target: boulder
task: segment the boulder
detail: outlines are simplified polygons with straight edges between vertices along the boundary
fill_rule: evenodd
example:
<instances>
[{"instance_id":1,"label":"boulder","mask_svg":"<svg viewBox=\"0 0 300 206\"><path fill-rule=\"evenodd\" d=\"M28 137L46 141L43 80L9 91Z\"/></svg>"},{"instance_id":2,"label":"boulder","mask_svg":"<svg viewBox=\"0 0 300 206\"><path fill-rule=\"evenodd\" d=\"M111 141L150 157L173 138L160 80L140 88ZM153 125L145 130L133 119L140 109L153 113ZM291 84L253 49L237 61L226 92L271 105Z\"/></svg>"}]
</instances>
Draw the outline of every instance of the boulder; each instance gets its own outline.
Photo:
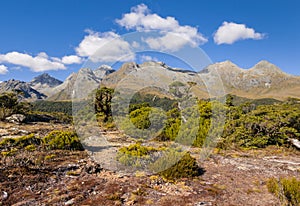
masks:
<instances>
[{"instance_id":1,"label":"boulder","mask_svg":"<svg viewBox=\"0 0 300 206\"><path fill-rule=\"evenodd\" d=\"M300 149L300 141L297 139L289 139L289 140L293 146L294 146L298 149Z\"/></svg>"},{"instance_id":2,"label":"boulder","mask_svg":"<svg viewBox=\"0 0 300 206\"><path fill-rule=\"evenodd\" d=\"M19 124L25 121L26 118L25 115L21 114L14 114L10 116L5 119L7 121L11 123L14 123Z\"/></svg>"}]
</instances>

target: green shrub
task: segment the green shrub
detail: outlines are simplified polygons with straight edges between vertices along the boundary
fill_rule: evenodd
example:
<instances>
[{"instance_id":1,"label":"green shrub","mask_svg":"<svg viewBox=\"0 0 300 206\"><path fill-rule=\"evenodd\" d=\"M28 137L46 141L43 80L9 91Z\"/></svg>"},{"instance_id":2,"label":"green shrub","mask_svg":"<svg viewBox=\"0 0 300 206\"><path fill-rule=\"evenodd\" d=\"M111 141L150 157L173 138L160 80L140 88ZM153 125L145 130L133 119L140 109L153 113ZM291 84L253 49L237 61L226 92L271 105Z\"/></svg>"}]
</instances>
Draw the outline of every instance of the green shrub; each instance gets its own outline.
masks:
<instances>
[{"instance_id":1,"label":"green shrub","mask_svg":"<svg viewBox=\"0 0 300 206\"><path fill-rule=\"evenodd\" d=\"M11 147L15 145L16 139L10 138L7 138L3 139L0 143L0 149L10 148Z\"/></svg>"},{"instance_id":2,"label":"green shrub","mask_svg":"<svg viewBox=\"0 0 300 206\"><path fill-rule=\"evenodd\" d=\"M42 141L39 137L35 137L35 135L34 134L30 134L22 137L16 138L7 138L1 141L0 144L0 149L8 148L12 148L13 147L21 149L22 148L26 148L28 146L33 145L31 146L37 145L41 145Z\"/></svg>"},{"instance_id":3,"label":"green shrub","mask_svg":"<svg viewBox=\"0 0 300 206\"><path fill-rule=\"evenodd\" d=\"M269 191L279 198L283 205L291 205L291 206L300 204L300 181L298 180L294 177L290 178L283 178L279 180L275 178L270 178L267 182L267 186Z\"/></svg>"},{"instance_id":4,"label":"green shrub","mask_svg":"<svg viewBox=\"0 0 300 206\"><path fill-rule=\"evenodd\" d=\"M263 105L259 106L253 110L244 111L244 105L237 107L231 108L228 113L228 119L225 126L223 137L220 144L226 145L222 147L229 147L235 144L237 147L252 148L264 148L270 145L285 146L289 146L288 138L300 139L300 105L280 104L276 105Z\"/></svg>"},{"instance_id":5,"label":"green shrub","mask_svg":"<svg viewBox=\"0 0 300 206\"><path fill-rule=\"evenodd\" d=\"M31 151L31 152L36 150L36 149L35 145L29 145L25 147L26 152L27 151Z\"/></svg>"},{"instance_id":6,"label":"green shrub","mask_svg":"<svg viewBox=\"0 0 300 206\"><path fill-rule=\"evenodd\" d=\"M153 153L162 150L162 148L157 149L153 147L142 146L140 142L138 142L138 143L127 146L129 147L124 147L120 148L117 154L117 161L118 161L126 166L132 166L138 168L142 167L145 164L151 159L150 156Z\"/></svg>"},{"instance_id":7,"label":"green shrub","mask_svg":"<svg viewBox=\"0 0 300 206\"><path fill-rule=\"evenodd\" d=\"M43 142L42 141L39 137L35 137L35 135L33 134L29 134L31 135L24 136L16 139L15 144L16 147L24 148L30 145L39 145Z\"/></svg>"},{"instance_id":8,"label":"green shrub","mask_svg":"<svg viewBox=\"0 0 300 206\"><path fill-rule=\"evenodd\" d=\"M199 176L201 174L201 170L198 165L195 158L193 158L190 154L190 153L180 151L171 148L165 151L163 156L156 161L152 166L151 164L151 169L154 171L158 171L158 174L169 180L174 180L179 178L183 178Z\"/></svg>"},{"instance_id":9,"label":"green shrub","mask_svg":"<svg viewBox=\"0 0 300 206\"><path fill-rule=\"evenodd\" d=\"M44 158L44 160L52 160L57 156L54 154L50 154L52 155L46 155Z\"/></svg>"},{"instance_id":10,"label":"green shrub","mask_svg":"<svg viewBox=\"0 0 300 206\"><path fill-rule=\"evenodd\" d=\"M22 114L26 114L28 111L31 105L29 103L25 102L21 102L18 100L18 96L21 95L21 91L20 93L14 92L5 92L0 94L0 120L4 120L7 117L13 114L19 113Z\"/></svg>"},{"instance_id":11,"label":"green shrub","mask_svg":"<svg viewBox=\"0 0 300 206\"><path fill-rule=\"evenodd\" d=\"M43 138L44 144L45 144L47 149L52 149L71 150L84 150L79 138L75 132L67 131L53 131Z\"/></svg>"},{"instance_id":12,"label":"green shrub","mask_svg":"<svg viewBox=\"0 0 300 206\"><path fill-rule=\"evenodd\" d=\"M3 157L14 156L18 151L18 149L14 148L10 149L12 150L6 151L2 151L1 154Z\"/></svg>"}]
</instances>

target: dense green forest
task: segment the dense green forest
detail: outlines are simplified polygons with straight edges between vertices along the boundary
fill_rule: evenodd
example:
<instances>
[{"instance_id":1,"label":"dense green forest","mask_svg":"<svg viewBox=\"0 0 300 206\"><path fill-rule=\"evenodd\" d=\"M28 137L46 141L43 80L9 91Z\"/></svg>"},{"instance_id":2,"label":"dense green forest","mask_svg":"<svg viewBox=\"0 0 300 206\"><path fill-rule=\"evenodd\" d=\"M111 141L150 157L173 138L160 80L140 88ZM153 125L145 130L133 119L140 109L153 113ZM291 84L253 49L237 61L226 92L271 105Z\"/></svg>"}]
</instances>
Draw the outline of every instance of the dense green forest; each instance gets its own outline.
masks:
<instances>
[{"instance_id":1,"label":"dense green forest","mask_svg":"<svg viewBox=\"0 0 300 206\"><path fill-rule=\"evenodd\" d=\"M51 101L39 100L41 101L36 101L32 103L32 107L31 110L33 111L46 112L50 113L55 112L63 113L67 115L72 115L72 102L70 101Z\"/></svg>"}]
</instances>

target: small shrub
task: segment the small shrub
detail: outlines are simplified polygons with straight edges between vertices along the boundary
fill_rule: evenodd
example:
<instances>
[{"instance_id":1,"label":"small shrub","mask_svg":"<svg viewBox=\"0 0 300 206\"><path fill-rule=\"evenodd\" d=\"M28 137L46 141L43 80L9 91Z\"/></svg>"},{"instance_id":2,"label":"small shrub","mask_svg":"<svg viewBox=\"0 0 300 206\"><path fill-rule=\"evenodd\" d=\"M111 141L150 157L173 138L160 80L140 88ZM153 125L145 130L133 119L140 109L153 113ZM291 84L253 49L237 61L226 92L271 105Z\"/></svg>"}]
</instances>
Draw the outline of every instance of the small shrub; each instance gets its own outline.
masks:
<instances>
[{"instance_id":1,"label":"small shrub","mask_svg":"<svg viewBox=\"0 0 300 206\"><path fill-rule=\"evenodd\" d=\"M120 201L121 202L122 201L121 194L117 192L112 194L111 194L107 196L107 199L114 201Z\"/></svg>"},{"instance_id":2,"label":"small shrub","mask_svg":"<svg viewBox=\"0 0 300 206\"><path fill-rule=\"evenodd\" d=\"M14 148L12 150L8 151L2 151L1 154L3 157L14 156L18 151L18 149Z\"/></svg>"},{"instance_id":3,"label":"small shrub","mask_svg":"<svg viewBox=\"0 0 300 206\"><path fill-rule=\"evenodd\" d=\"M57 156L54 154L50 154L52 155L46 155L44 159L45 160L52 160Z\"/></svg>"},{"instance_id":4,"label":"small shrub","mask_svg":"<svg viewBox=\"0 0 300 206\"><path fill-rule=\"evenodd\" d=\"M43 142L42 141L39 137L35 137L34 133L29 135L24 136L17 138L7 138L1 141L0 144L0 149L8 148L12 148L12 147L20 149L22 148L26 148L28 146L33 145L31 146L39 145Z\"/></svg>"},{"instance_id":5,"label":"small shrub","mask_svg":"<svg viewBox=\"0 0 300 206\"><path fill-rule=\"evenodd\" d=\"M138 143L127 146L129 147L124 147L120 148L117 154L117 159L118 161L126 166L133 166L137 168L139 168L148 161L150 161L150 154L158 151L162 149L161 148L157 149L152 147L142 146L140 142L138 142Z\"/></svg>"},{"instance_id":6,"label":"small shrub","mask_svg":"<svg viewBox=\"0 0 300 206\"><path fill-rule=\"evenodd\" d=\"M0 149L8 148L14 146L16 140L12 138L7 138L3 139L0 143Z\"/></svg>"},{"instance_id":7,"label":"small shrub","mask_svg":"<svg viewBox=\"0 0 300 206\"><path fill-rule=\"evenodd\" d=\"M65 131L53 131L43 138L44 144L45 144L47 149L51 149L70 150L85 150L80 142L79 138L75 132Z\"/></svg>"},{"instance_id":8,"label":"small shrub","mask_svg":"<svg viewBox=\"0 0 300 206\"><path fill-rule=\"evenodd\" d=\"M30 151L31 152L36 150L36 146L34 145L29 145L25 147L26 152L27 151Z\"/></svg>"},{"instance_id":9,"label":"small shrub","mask_svg":"<svg viewBox=\"0 0 300 206\"><path fill-rule=\"evenodd\" d=\"M68 176L78 176L81 174L79 172L73 171L67 171L66 174Z\"/></svg>"},{"instance_id":10,"label":"small shrub","mask_svg":"<svg viewBox=\"0 0 300 206\"><path fill-rule=\"evenodd\" d=\"M179 178L192 177L198 176L201 174L201 170L197 164L196 159L191 156L190 153L184 152L178 149L171 148L164 152L164 155L157 160L151 167L152 170L157 172L160 175L169 180L174 180Z\"/></svg>"},{"instance_id":11,"label":"small shrub","mask_svg":"<svg viewBox=\"0 0 300 206\"><path fill-rule=\"evenodd\" d=\"M31 135L27 135L16 139L15 144L15 146L19 147L24 148L30 145L39 145L43 142L42 141L39 137L35 137L35 135L33 134L29 134Z\"/></svg>"},{"instance_id":12,"label":"small shrub","mask_svg":"<svg viewBox=\"0 0 300 206\"><path fill-rule=\"evenodd\" d=\"M279 194L279 189L280 191L278 181L276 178L270 178L267 182L267 187L269 192L275 194L273 195L278 196Z\"/></svg>"},{"instance_id":13,"label":"small shrub","mask_svg":"<svg viewBox=\"0 0 300 206\"><path fill-rule=\"evenodd\" d=\"M267 181L267 185L269 192L273 193L276 196L285 204L288 205L299 205L300 203L300 181L298 180L294 177L290 178L283 178L279 180L275 179L277 178L272 178Z\"/></svg>"}]
</instances>

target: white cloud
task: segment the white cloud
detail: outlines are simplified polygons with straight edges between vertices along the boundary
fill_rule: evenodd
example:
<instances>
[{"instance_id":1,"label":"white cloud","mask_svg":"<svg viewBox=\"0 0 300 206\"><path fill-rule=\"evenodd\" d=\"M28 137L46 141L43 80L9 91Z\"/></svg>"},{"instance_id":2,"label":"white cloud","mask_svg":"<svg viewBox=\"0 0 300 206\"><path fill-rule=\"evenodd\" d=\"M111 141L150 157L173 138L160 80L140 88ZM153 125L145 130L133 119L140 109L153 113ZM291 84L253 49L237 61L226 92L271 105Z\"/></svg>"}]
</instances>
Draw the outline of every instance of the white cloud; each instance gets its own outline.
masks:
<instances>
[{"instance_id":1,"label":"white cloud","mask_svg":"<svg viewBox=\"0 0 300 206\"><path fill-rule=\"evenodd\" d=\"M214 39L215 43L219 45L222 44L232 44L237 41L241 40L250 39L258 40L263 39L265 35L261 33L255 32L256 31L252 28L247 28L245 24L239 24L231 22L223 22L223 23L214 34Z\"/></svg>"},{"instance_id":2,"label":"white cloud","mask_svg":"<svg viewBox=\"0 0 300 206\"><path fill-rule=\"evenodd\" d=\"M88 57L94 62L112 62L120 60L122 57L122 61L132 60L134 59L134 55L132 51L129 43L121 39L119 35L113 32L107 32L103 33L95 32L88 30L88 36L87 34L76 49L75 49L78 55L82 57Z\"/></svg>"},{"instance_id":3,"label":"white cloud","mask_svg":"<svg viewBox=\"0 0 300 206\"><path fill-rule=\"evenodd\" d=\"M145 39L145 41L152 49L169 50L173 51L177 50L186 45L189 45L194 47L198 46L207 42L207 39L200 33L199 33L197 28L185 25L186 26L181 26L177 20L173 17L168 17L164 18L156 14L152 14L151 12L145 4L141 4L137 6L132 8L131 7L131 12L123 15L124 16L120 19L115 20L119 25L128 29L134 29L138 31L145 31L156 30L160 32L162 36ZM173 41L175 37L176 41ZM161 47L158 45L162 45Z\"/></svg>"},{"instance_id":4,"label":"white cloud","mask_svg":"<svg viewBox=\"0 0 300 206\"><path fill-rule=\"evenodd\" d=\"M126 14L124 14L122 19L117 19L116 22L123 27L127 29L135 29L139 31L150 30L168 30L170 31L180 26L177 20L173 17L169 17L163 18L156 14L151 14L149 9L148 8L145 4L142 4L135 7L131 8L131 12Z\"/></svg>"},{"instance_id":5,"label":"white cloud","mask_svg":"<svg viewBox=\"0 0 300 206\"><path fill-rule=\"evenodd\" d=\"M3 75L7 73L8 73L8 68L4 65L0 65L0 74Z\"/></svg>"},{"instance_id":6,"label":"white cloud","mask_svg":"<svg viewBox=\"0 0 300 206\"><path fill-rule=\"evenodd\" d=\"M87 57L91 56L100 48L105 44L109 42L118 37L118 35L113 32L111 32L99 33L88 30L87 31L88 33L80 43L78 47L75 49L78 55L80 56Z\"/></svg>"},{"instance_id":7,"label":"white cloud","mask_svg":"<svg viewBox=\"0 0 300 206\"><path fill-rule=\"evenodd\" d=\"M0 63L3 62L16 65L30 68L33 71L38 72L51 70L55 70L66 69L63 63L60 62L49 58L47 54L43 52L39 53L38 55L34 57L28 54L16 52L14 51L15 52L11 52L4 54L0 54Z\"/></svg>"},{"instance_id":8,"label":"white cloud","mask_svg":"<svg viewBox=\"0 0 300 206\"><path fill-rule=\"evenodd\" d=\"M146 38L144 41L149 45L151 49L154 49L164 51L177 51L185 45L190 43L187 39L183 38L177 34L171 33L167 33L167 34L161 37L150 38ZM193 44L193 46L196 46L196 44Z\"/></svg>"},{"instance_id":9,"label":"white cloud","mask_svg":"<svg viewBox=\"0 0 300 206\"><path fill-rule=\"evenodd\" d=\"M61 63L68 64L80 64L82 61L83 60L79 57L75 55L71 55L69 56L64 56L61 61L63 62Z\"/></svg>"},{"instance_id":10,"label":"white cloud","mask_svg":"<svg viewBox=\"0 0 300 206\"><path fill-rule=\"evenodd\" d=\"M153 61L157 62L160 61L156 58L151 56L145 55L143 55L139 57L141 62L146 62Z\"/></svg>"}]
</instances>

